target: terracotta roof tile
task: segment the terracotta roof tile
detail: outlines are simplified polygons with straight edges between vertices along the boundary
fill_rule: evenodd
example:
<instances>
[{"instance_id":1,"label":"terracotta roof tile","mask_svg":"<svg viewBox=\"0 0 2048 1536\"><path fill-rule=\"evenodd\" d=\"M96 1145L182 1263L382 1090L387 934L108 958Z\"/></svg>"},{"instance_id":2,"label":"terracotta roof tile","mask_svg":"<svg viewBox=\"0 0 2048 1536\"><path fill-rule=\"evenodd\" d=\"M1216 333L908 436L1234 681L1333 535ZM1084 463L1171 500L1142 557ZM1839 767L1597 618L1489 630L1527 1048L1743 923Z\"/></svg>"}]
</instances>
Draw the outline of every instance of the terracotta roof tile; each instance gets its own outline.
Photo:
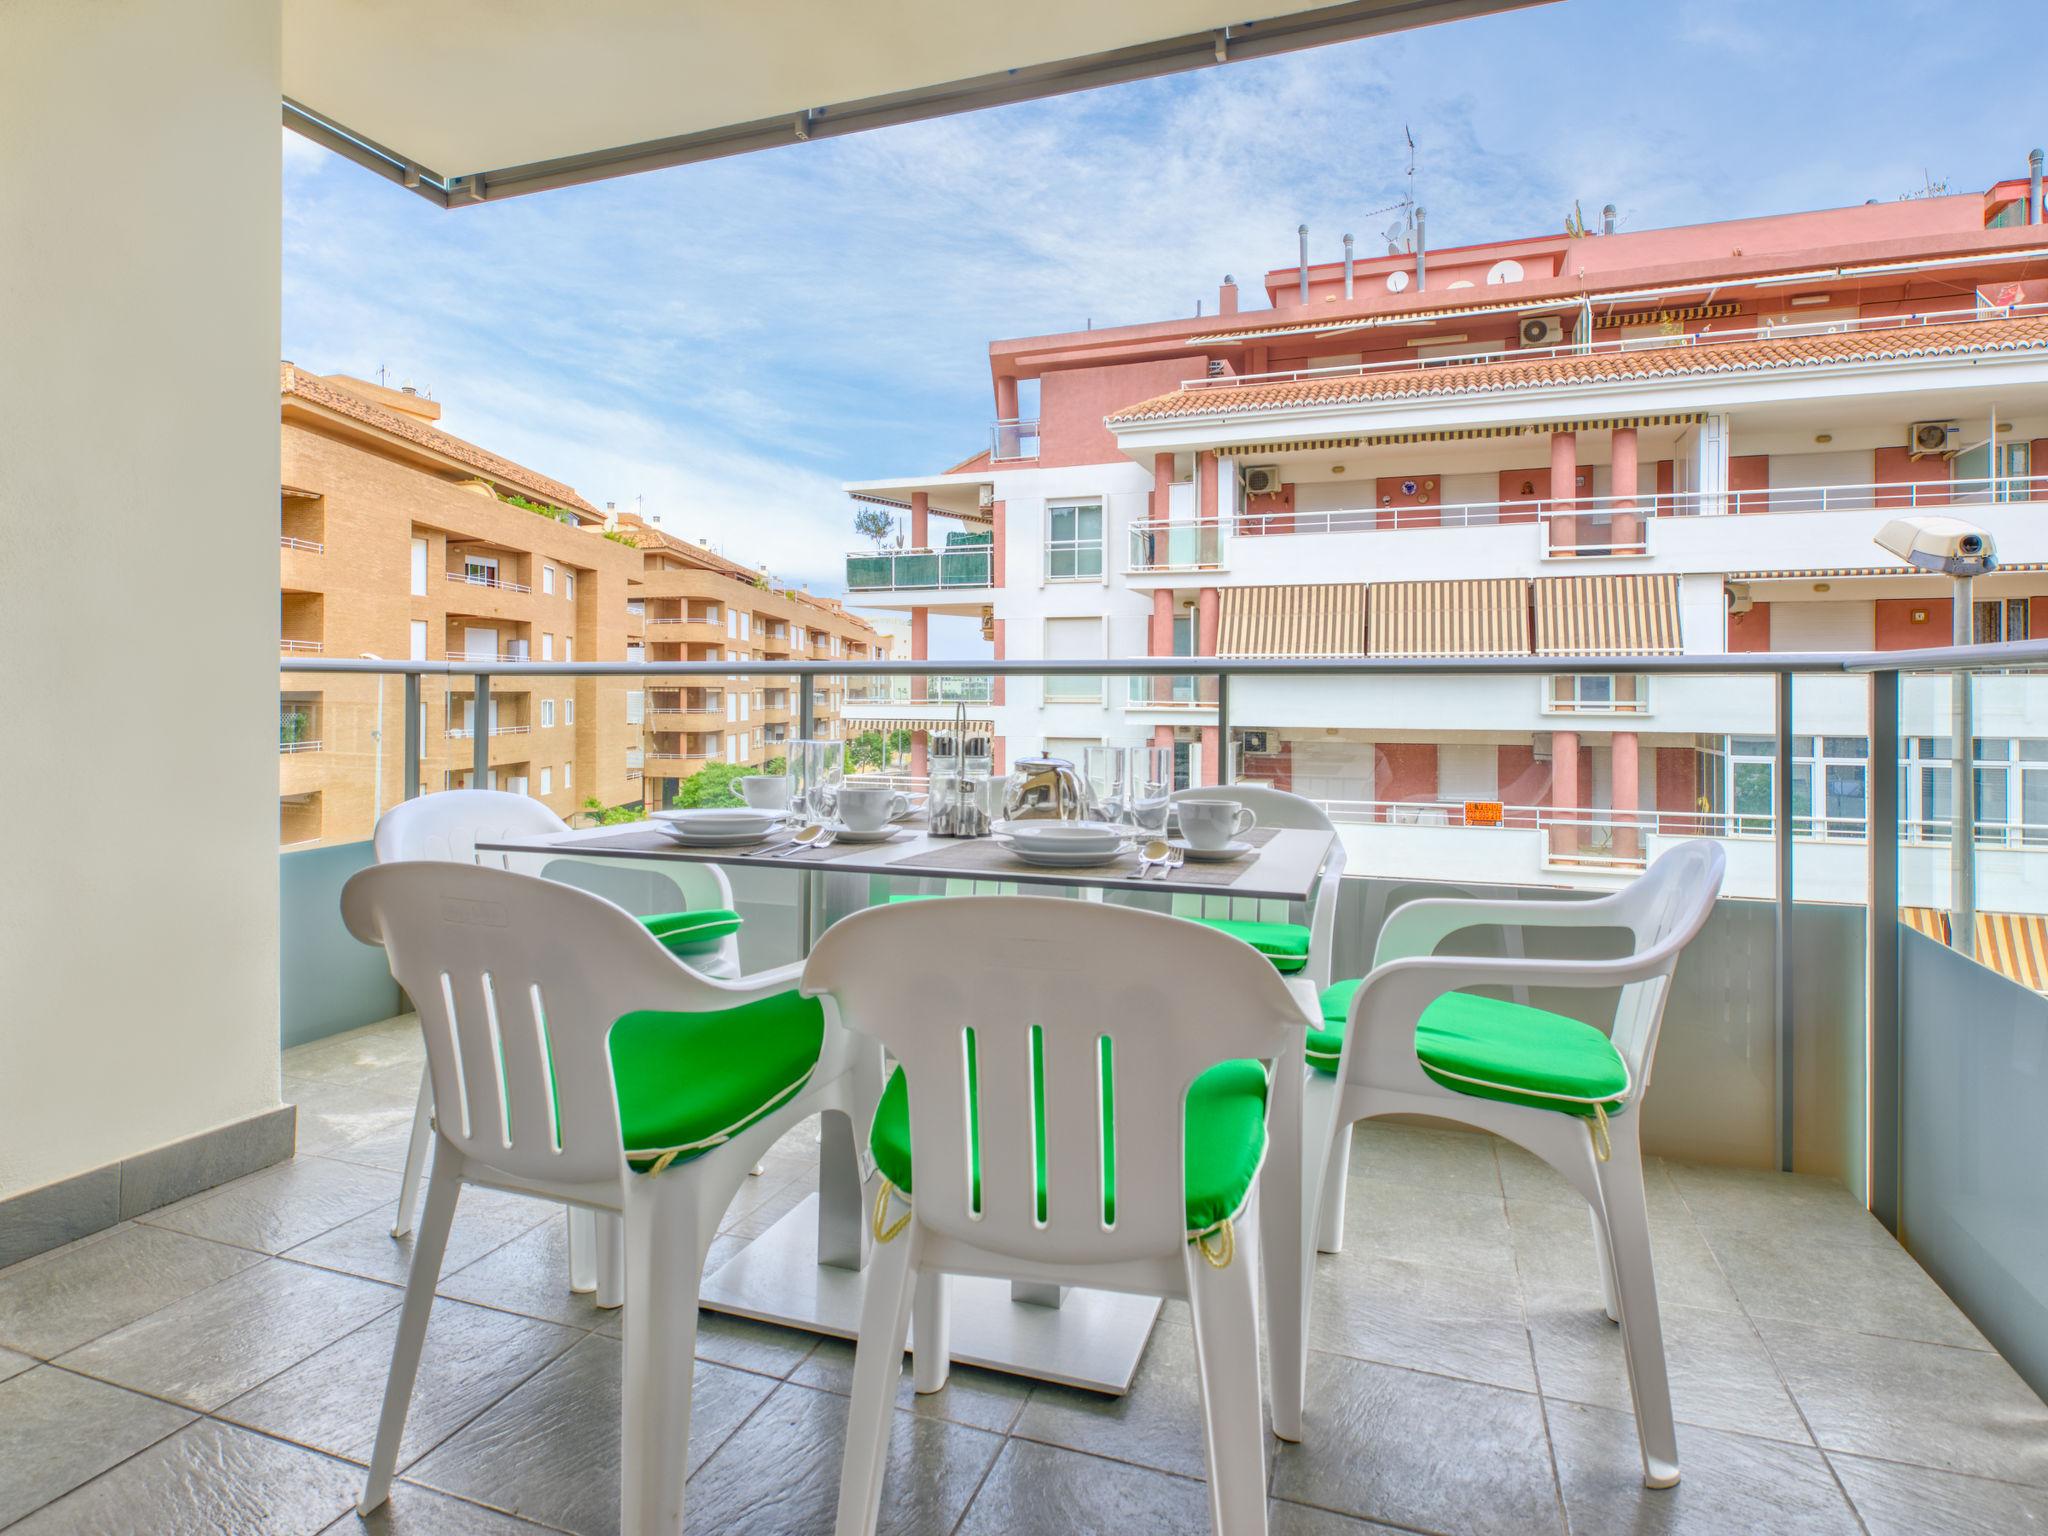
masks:
<instances>
[{"instance_id":1,"label":"terracotta roof tile","mask_svg":"<svg viewBox=\"0 0 2048 1536\"><path fill-rule=\"evenodd\" d=\"M2048 317L2027 317L1931 326L1711 343L1706 345L1551 357L1443 367L1394 369L1305 380L1185 388L1127 407L1107 417L1111 428L1179 418L1247 414L1261 411L1494 392L1547 385L1743 373L1815 364L1867 362L1973 353L2048 350Z\"/></svg>"},{"instance_id":2,"label":"terracotta roof tile","mask_svg":"<svg viewBox=\"0 0 2048 1536\"><path fill-rule=\"evenodd\" d=\"M284 362L281 366L281 391L405 439L468 465L492 479L514 486L554 505L599 518L602 514L570 487L420 421L384 409L342 387Z\"/></svg>"}]
</instances>

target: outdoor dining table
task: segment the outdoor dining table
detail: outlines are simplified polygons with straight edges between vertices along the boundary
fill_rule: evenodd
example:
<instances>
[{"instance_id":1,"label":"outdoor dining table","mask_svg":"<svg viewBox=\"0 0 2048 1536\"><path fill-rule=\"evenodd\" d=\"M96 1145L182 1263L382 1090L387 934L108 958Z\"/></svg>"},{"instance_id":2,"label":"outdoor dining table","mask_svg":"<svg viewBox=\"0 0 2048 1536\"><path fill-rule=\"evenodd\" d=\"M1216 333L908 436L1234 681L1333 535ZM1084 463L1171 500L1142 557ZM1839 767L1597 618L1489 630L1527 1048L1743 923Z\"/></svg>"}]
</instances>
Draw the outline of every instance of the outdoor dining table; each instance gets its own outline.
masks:
<instances>
[{"instance_id":1,"label":"outdoor dining table","mask_svg":"<svg viewBox=\"0 0 2048 1536\"><path fill-rule=\"evenodd\" d=\"M1229 861L1191 861L1140 877L1134 854L1074 868L1028 864L995 839L934 838L920 819L911 819L890 842L834 842L823 849L778 850L786 832L738 848L683 846L649 823L588 829L549 836L477 842L477 852L582 861L685 861L792 871L797 875L798 950L807 956L815 931L869 904L873 878L980 881L1067 888L1090 900L1109 890L1312 903L1335 837L1324 830L1256 828L1245 836L1250 851ZM705 1277L700 1302L712 1310L846 1338L858 1332L867 1245L865 1161L849 1136L825 1134L820 1144L819 1189ZM955 1276L952 1280L951 1355L958 1362L1112 1394L1126 1393L1162 1302L1155 1297ZM1298 1137L1303 1060L1300 1041L1275 1076L1271 1113ZM1300 1200L1300 1158L1271 1156L1262 1173L1262 1200ZM1319 999L1307 980L1288 980L1309 1024L1320 1021Z\"/></svg>"}]
</instances>

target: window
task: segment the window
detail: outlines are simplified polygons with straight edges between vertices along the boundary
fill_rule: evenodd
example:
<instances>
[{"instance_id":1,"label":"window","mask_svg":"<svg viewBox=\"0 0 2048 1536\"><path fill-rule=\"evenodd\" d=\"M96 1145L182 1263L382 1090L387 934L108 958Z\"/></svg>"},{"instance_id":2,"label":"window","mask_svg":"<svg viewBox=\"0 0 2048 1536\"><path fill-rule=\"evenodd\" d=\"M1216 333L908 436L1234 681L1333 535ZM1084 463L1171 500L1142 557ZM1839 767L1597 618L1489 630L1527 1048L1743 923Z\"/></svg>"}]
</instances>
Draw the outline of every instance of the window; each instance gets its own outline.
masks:
<instances>
[{"instance_id":1,"label":"window","mask_svg":"<svg viewBox=\"0 0 2048 1536\"><path fill-rule=\"evenodd\" d=\"M574 635L564 635L564 661L571 662L575 661Z\"/></svg>"},{"instance_id":2,"label":"window","mask_svg":"<svg viewBox=\"0 0 2048 1536\"><path fill-rule=\"evenodd\" d=\"M739 708L738 717L741 722L746 722L749 718L749 695L743 692L738 695L738 702Z\"/></svg>"},{"instance_id":3,"label":"window","mask_svg":"<svg viewBox=\"0 0 2048 1536\"><path fill-rule=\"evenodd\" d=\"M1099 659L1105 655L1105 628L1103 620L1094 617L1049 618L1045 622L1045 657L1049 660L1072 660ZM1046 704L1063 703L1102 703L1104 680L1098 676L1048 676L1043 681L1043 700Z\"/></svg>"},{"instance_id":4,"label":"window","mask_svg":"<svg viewBox=\"0 0 2048 1536\"><path fill-rule=\"evenodd\" d=\"M750 617L748 613L742 612L739 616L739 638L744 641L750 638Z\"/></svg>"},{"instance_id":5,"label":"window","mask_svg":"<svg viewBox=\"0 0 2048 1536\"><path fill-rule=\"evenodd\" d=\"M1975 643L1996 643L2029 639L2030 600L2022 597L2009 599L1978 602L1973 605L1973 638Z\"/></svg>"},{"instance_id":6,"label":"window","mask_svg":"<svg viewBox=\"0 0 2048 1536\"><path fill-rule=\"evenodd\" d=\"M562 765L561 774L561 784L564 791L570 790L573 786L573 764L566 762Z\"/></svg>"},{"instance_id":7,"label":"window","mask_svg":"<svg viewBox=\"0 0 2048 1536\"><path fill-rule=\"evenodd\" d=\"M575 720L575 700L572 696L562 700L565 724L574 726Z\"/></svg>"},{"instance_id":8,"label":"window","mask_svg":"<svg viewBox=\"0 0 2048 1536\"><path fill-rule=\"evenodd\" d=\"M542 699L541 704L541 717L540 724L543 729L554 728L556 721L556 708L555 701L551 699Z\"/></svg>"},{"instance_id":9,"label":"window","mask_svg":"<svg viewBox=\"0 0 2048 1536\"><path fill-rule=\"evenodd\" d=\"M564 570L563 575L564 593L565 599L573 601L575 596L575 572Z\"/></svg>"},{"instance_id":10,"label":"window","mask_svg":"<svg viewBox=\"0 0 2048 1536\"><path fill-rule=\"evenodd\" d=\"M1953 461L1954 492L1956 500L2014 502L2035 499L2030 481L2030 442L1996 444L1995 471L1991 446L1982 443L1958 452Z\"/></svg>"},{"instance_id":11,"label":"window","mask_svg":"<svg viewBox=\"0 0 2048 1536\"><path fill-rule=\"evenodd\" d=\"M545 662L554 660L554 637L552 633L543 632L541 636L541 644L540 659Z\"/></svg>"},{"instance_id":12,"label":"window","mask_svg":"<svg viewBox=\"0 0 2048 1536\"><path fill-rule=\"evenodd\" d=\"M1838 840L1863 838L1866 826L1868 738L1860 736L1801 736L1793 738L1792 814L1795 836ZM1730 737L1726 760L1729 779L1724 803L1734 812L1728 832L1736 836L1768 836L1772 833L1774 813L1775 742L1769 737ZM1702 797L1714 802L1721 797L1703 787Z\"/></svg>"},{"instance_id":13,"label":"window","mask_svg":"<svg viewBox=\"0 0 2048 1536\"><path fill-rule=\"evenodd\" d=\"M641 724L644 718L644 692L636 690L626 693L626 720L628 724ZM571 720L573 724L573 700Z\"/></svg>"},{"instance_id":14,"label":"window","mask_svg":"<svg viewBox=\"0 0 2048 1536\"><path fill-rule=\"evenodd\" d=\"M470 583L480 585L496 585L498 578L498 560L494 557L465 552L464 559L464 575Z\"/></svg>"},{"instance_id":15,"label":"window","mask_svg":"<svg viewBox=\"0 0 2048 1536\"><path fill-rule=\"evenodd\" d=\"M738 630L737 614L732 610L728 609L726 613L726 625L729 638L737 638Z\"/></svg>"},{"instance_id":16,"label":"window","mask_svg":"<svg viewBox=\"0 0 2048 1536\"><path fill-rule=\"evenodd\" d=\"M1100 580L1103 570L1103 508L1099 502L1048 505L1046 576L1048 580Z\"/></svg>"},{"instance_id":17,"label":"window","mask_svg":"<svg viewBox=\"0 0 2048 1536\"><path fill-rule=\"evenodd\" d=\"M411 540L411 595L422 596L427 595L428 571L428 539L417 536Z\"/></svg>"},{"instance_id":18,"label":"window","mask_svg":"<svg viewBox=\"0 0 2048 1536\"><path fill-rule=\"evenodd\" d=\"M540 769L539 782L539 794L543 797L552 794L552 768L544 766Z\"/></svg>"},{"instance_id":19,"label":"window","mask_svg":"<svg viewBox=\"0 0 2048 1536\"><path fill-rule=\"evenodd\" d=\"M409 659L416 661L428 660L428 626L425 620L412 620L409 626Z\"/></svg>"},{"instance_id":20,"label":"window","mask_svg":"<svg viewBox=\"0 0 2048 1536\"><path fill-rule=\"evenodd\" d=\"M1551 678L1545 705L1546 713L1565 713L1637 714L1648 712L1648 676L1635 674L1564 674Z\"/></svg>"},{"instance_id":21,"label":"window","mask_svg":"<svg viewBox=\"0 0 2048 1536\"><path fill-rule=\"evenodd\" d=\"M542 570L542 594L551 596L555 590L555 570L553 566L544 564Z\"/></svg>"}]
</instances>

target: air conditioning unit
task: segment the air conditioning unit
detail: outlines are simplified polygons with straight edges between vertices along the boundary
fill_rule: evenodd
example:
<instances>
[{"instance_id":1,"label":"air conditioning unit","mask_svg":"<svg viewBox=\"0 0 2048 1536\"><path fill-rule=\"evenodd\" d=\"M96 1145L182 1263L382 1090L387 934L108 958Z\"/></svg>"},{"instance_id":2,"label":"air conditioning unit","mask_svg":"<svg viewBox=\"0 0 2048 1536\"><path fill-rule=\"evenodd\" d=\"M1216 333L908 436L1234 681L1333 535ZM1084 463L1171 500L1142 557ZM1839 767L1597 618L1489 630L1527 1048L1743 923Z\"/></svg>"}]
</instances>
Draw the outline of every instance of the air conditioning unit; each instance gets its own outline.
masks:
<instances>
[{"instance_id":1,"label":"air conditioning unit","mask_svg":"<svg viewBox=\"0 0 2048 1536\"><path fill-rule=\"evenodd\" d=\"M985 511L992 509L995 500L993 486L985 483L978 488L978 507Z\"/></svg>"},{"instance_id":2,"label":"air conditioning unit","mask_svg":"<svg viewBox=\"0 0 2048 1536\"><path fill-rule=\"evenodd\" d=\"M1521 322L1519 336L1521 347L1536 348L1562 345L1564 341L1564 321L1561 315L1529 316Z\"/></svg>"},{"instance_id":3,"label":"air conditioning unit","mask_svg":"<svg viewBox=\"0 0 2048 1536\"><path fill-rule=\"evenodd\" d=\"M1909 455L1915 459L1934 455L1953 456L1960 448L1960 427L1957 421L1924 421L1912 423L1909 432Z\"/></svg>"},{"instance_id":4,"label":"air conditioning unit","mask_svg":"<svg viewBox=\"0 0 2048 1536\"><path fill-rule=\"evenodd\" d=\"M1268 732L1262 730L1247 730L1239 733L1239 741L1242 752L1247 755L1265 755L1269 750Z\"/></svg>"},{"instance_id":5,"label":"air conditioning unit","mask_svg":"<svg viewBox=\"0 0 2048 1536\"><path fill-rule=\"evenodd\" d=\"M1246 494L1255 496L1279 494L1281 487L1281 472L1277 466L1252 466L1243 470L1243 483Z\"/></svg>"}]
</instances>

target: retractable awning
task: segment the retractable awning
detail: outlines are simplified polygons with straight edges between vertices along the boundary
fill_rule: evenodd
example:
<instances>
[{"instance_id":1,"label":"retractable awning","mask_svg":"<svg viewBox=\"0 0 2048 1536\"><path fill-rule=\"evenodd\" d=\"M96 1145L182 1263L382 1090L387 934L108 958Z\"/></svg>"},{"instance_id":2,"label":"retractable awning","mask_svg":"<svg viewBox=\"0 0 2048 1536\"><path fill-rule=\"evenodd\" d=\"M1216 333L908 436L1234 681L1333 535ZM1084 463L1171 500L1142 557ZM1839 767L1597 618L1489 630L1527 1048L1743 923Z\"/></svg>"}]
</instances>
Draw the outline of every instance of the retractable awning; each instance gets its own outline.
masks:
<instances>
[{"instance_id":1,"label":"retractable awning","mask_svg":"<svg viewBox=\"0 0 2048 1536\"><path fill-rule=\"evenodd\" d=\"M957 726L957 721L952 715L919 718L903 717L880 719L867 719L850 716L843 720L848 735L876 732L891 733L899 731L914 732L953 731ZM970 719L965 723L968 733L993 734L994 728L991 719Z\"/></svg>"},{"instance_id":2,"label":"retractable awning","mask_svg":"<svg viewBox=\"0 0 2048 1536\"><path fill-rule=\"evenodd\" d=\"M1976 960L2035 992L2048 991L2048 918L2038 914L1981 912L1976 915Z\"/></svg>"},{"instance_id":3,"label":"retractable awning","mask_svg":"<svg viewBox=\"0 0 2048 1536\"><path fill-rule=\"evenodd\" d=\"M1371 588L1371 656L1380 657L1527 655L1530 647L1528 581L1518 578L1378 583Z\"/></svg>"},{"instance_id":4,"label":"retractable awning","mask_svg":"<svg viewBox=\"0 0 2048 1536\"><path fill-rule=\"evenodd\" d=\"M1533 582L1535 653L1540 656L1653 655L1680 653L1679 592L1676 574L1634 575L1605 575L1538 578Z\"/></svg>"},{"instance_id":5,"label":"retractable awning","mask_svg":"<svg viewBox=\"0 0 2048 1536\"><path fill-rule=\"evenodd\" d=\"M1368 598L1365 584L1331 584L1326 585L1225 588L1221 592L1217 654L1228 657L1355 658L1367 655Z\"/></svg>"},{"instance_id":6,"label":"retractable awning","mask_svg":"<svg viewBox=\"0 0 2048 1536\"><path fill-rule=\"evenodd\" d=\"M581 0L575 5L462 0L284 0L283 67L286 125L448 207L1383 34L1548 2L1544 0L1271 0L1042 0L1030 6L961 5L955 0L893 0L887 5L825 0L765 0L716 6L704 0Z\"/></svg>"}]
</instances>

